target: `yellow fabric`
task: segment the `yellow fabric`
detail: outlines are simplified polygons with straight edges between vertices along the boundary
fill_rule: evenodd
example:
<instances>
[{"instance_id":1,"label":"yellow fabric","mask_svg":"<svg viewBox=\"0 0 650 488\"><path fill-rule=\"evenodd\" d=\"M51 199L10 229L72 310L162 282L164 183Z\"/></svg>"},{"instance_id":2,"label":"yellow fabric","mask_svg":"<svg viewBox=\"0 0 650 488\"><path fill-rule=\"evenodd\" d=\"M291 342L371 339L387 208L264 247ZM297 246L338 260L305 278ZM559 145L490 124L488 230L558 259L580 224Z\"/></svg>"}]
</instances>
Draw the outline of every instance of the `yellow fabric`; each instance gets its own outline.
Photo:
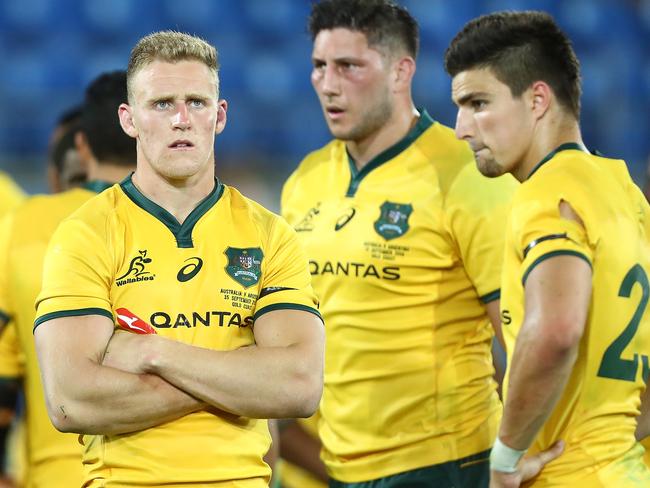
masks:
<instances>
[{"instance_id":1,"label":"yellow fabric","mask_svg":"<svg viewBox=\"0 0 650 488\"><path fill-rule=\"evenodd\" d=\"M76 189L56 195L31 197L2 220L0 234L0 311L12 319L0 340L0 376L23 377L26 404L25 433L27 446L26 487L61 487L80 486L82 478L81 451L76 435L59 433L52 426L47 413L32 331L35 315L34 303L40 290L44 256L49 240L60 222L96 193L83 189Z\"/></svg>"},{"instance_id":2,"label":"yellow fabric","mask_svg":"<svg viewBox=\"0 0 650 488\"><path fill-rule=\"evenodd\" d=\"M327 488L327 484L316 478L307 471L280 458L278 469L280 476L281 484L282 488ZM297 421L303 428L309 434L316 438L318 437L318 423L321 415L317 412L313 416L306 419L298 419Z\"/></svg>"},{"instance_id":3,"label":"yellow fabric","mask_svg":"<svg viewBox=\"0 0 650 488\"><path fill-rule=\"evenodd\" d=\"M559 438L567 442L565 453L547 466L533 486L650 486L650 471L637 467L642 455L635 448L634 434L643 385L642 372L650 345L650 318L647 314L640 316L636 333L627 328L637 310L644 311L642 292L649 293L648 285L640 284L650 267L650 252L646 230L650 209L643 196L631 180L623 161L600 158L575 149L567 149L558 152L521 185L515 195L507 231L501 301L503 325L510 365L514 345L524 316L524 279L529 271L542 261L559 253L572 255L589 262L593 269L593 286L589 316L575 365L563 395L534 442L531 452L547 448ZM560 217L559 206L561 201L568 202L584 223L584 227ZM642 482L633 485L612 466L624 463L627 471L634 472ZM581 479L588 475L597 480L601 469L606 471L604 484L584 484ZM631 378L614 379L621 371L624 360L631 363ZM624 350L611 353L617 339ZM625 286L631 286L631 294L624 291Z\"/></svg>"},{"instance_id":4,"label":"yellow fabric","mask_svg":"<svg viewBox=\"0 0 650 488\"><path fill-rule=\"evenodd\" d=\"M38 300L37 327L48 327L47 319L75 313L116 315L116 309L124 308L155 327L158 334L198 346L221 350L230 350L255 343L252 328L254 317L276 309L301 309L318 313L305 257L291 228L282 220L230 188L220 184L188 217L183 225L174 227L175 218L139 193L128 177L122 184L105 191L63 222L51 241L45 264L43 289ZM183 483L199 486L219 486L222 481L248 480L268 481L270 470L262 459L270 444L267 421L219 415L212 411L201 411L157 427L125 435L83 436L86 482L95 481L89 486L172 486Z\"/></svg>"},{"instance_id":5,"label":"yellow fabric","mask_svg":"<svg viewBox=\"0 0 650 488\"><path fill-rule=\"evenodd\" d=\"M480 297L487 301L498 297L505 220L508 203L516 182L509 176L490 181L479 175L467 144L458 141L450 129L432 121L425 113L407 138L378 159L382 164L370 163L351 183L352 173L344 143L336 140L307 156L283 187L282 212L298 234L309 256L314 287L321 300L326 329L325 386L320 409L323 418L319 430L325 462L331 477L346 482L364 481L468 456L491 448L501 412L491 363L490 346L493 332Z\"/></svg>"},{"instance_id":6,"label":"yellow fabric","mask_svg":"<svg viewBox=\"0 0 650 488\"><path fill-rule=\"evenodd\" d=\"M645 464L649 467L650 467L650 437L646 437L641 443L645 450L644 457Z\"/></svg>"},{"instance_id":7,"label":"yellow fabric","mask_svg":"<svg viewBox=\"0 0 650 488\"><path fill-rule=\"evenodd\" d=\"M25 195L21 188L4 172L0 170L0 216L4 216L8 212L20 204L25 199Z\"/></svg>"}]
</instances>

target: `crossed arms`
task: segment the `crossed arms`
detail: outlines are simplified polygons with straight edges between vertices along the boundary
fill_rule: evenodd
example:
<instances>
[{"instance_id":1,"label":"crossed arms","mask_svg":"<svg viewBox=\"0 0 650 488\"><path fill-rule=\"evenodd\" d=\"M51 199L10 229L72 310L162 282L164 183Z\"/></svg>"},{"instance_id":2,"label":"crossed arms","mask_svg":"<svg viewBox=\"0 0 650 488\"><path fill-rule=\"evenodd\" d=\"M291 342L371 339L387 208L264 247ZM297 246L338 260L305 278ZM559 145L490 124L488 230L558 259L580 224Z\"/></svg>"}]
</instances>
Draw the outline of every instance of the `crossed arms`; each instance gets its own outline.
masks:
<instances>
[{"instance_id":1,"label":"crossed arms","mask_svg":"<svg viewBox=\"0 0 650 488\"><path fill-rule=\"evenodd\" d=\"M140 335L119 331L113 333L114 325L110 319L97 315L57 318L39 325L34 332L49 415L55 427L61 431L88 434L118 434L142 430L170 421L199 410L214 408L236 415L257 418L305 417L311 415L317 406L322 392L324 332L321 320L310 312L291 310L276 310L263 315L256 320L254 329L255 345L229 351L210 350L153 335Z\"/></svg>"}]
</instances>

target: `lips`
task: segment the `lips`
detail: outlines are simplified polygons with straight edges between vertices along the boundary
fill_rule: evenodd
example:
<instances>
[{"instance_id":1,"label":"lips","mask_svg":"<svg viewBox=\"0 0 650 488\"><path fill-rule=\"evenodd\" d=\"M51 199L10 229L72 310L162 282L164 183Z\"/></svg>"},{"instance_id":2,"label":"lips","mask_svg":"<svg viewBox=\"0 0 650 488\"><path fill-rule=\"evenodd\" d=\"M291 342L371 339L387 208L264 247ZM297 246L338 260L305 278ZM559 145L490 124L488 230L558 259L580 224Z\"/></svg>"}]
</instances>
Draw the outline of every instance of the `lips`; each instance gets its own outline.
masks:
<instances>
[{"instance_id":1,"label":"lips","mask_svg":"<svg viewBox=\"0 0 650 488\"><path fill-rule=\"evenodd\" d=\"M176 140L168 146L169 148L174 149L188 149L194 147L194 144L188 140Z\"/></svg>"}]
</instances>

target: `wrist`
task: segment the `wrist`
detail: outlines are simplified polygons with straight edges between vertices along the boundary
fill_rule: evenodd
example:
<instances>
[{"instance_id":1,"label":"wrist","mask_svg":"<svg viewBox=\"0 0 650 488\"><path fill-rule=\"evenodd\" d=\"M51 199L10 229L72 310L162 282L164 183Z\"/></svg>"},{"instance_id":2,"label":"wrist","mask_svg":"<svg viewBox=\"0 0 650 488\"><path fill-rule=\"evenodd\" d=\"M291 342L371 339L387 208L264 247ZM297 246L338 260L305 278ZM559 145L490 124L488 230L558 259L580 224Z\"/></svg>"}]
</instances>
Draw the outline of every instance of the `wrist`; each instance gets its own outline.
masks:
<instances>
[{"instance_id":1,"label":"wrist","mask_svg":"<svg viewBox=\"0 0 650 488\"><path fill-rule=\"evenodd\" d=\"M147 335L147 342L141 357L142 365L142 371L149 374L158 374L162 366L163 351L165 343L165 339L157 335Z\"/></svg>"},{"instance_id":2,"label":"wrist","mask_svg":"<svg viewBox=\"0 0 650 488\"><path fill-rule=\"evenodd\" d=\"M497 437L491 450L490 459L490 470L506 473L513 473L517 471L517 465L526 452L526 450L519 450L511 448L502 442L497 435Z\"/></svg>"}]
</instances>

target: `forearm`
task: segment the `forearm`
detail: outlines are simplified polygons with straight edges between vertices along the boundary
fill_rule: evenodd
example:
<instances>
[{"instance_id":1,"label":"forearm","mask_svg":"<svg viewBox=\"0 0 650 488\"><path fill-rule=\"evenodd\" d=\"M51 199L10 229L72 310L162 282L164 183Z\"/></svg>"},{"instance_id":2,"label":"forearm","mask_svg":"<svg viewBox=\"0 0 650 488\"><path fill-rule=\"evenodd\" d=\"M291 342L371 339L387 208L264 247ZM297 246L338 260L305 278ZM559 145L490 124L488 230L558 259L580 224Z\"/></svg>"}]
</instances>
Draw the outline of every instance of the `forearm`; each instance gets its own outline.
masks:
<instances>
[{"instance_id":1,"label":"forearm","mask_svg":"<svg viewBox=\"0 0 650 488\"><path fill-rule=\"evenodd\" d=\"M311 415L317 407L322 391L322 369L311 360L312 351L298 344L285 347L264 347L252 346L229 351L210 350L156 337L155 351L148 362L147 371L158 375L182 390L216 407L238 415L254 418L271 418L304 417Z\"/></svg>"},{"instance_id":2,"label":"forearm","mask_svg":"<svg viewBox=\"0 0 650 488\"><path fill-rule=\"evenodd\" d=\"M304 469L322 481L327 482L328 476L324 464L320 458L321 445L318 439L309 434L299 423L294 420L290 420L285 424L280 426L280 454L282 458Z\"/></svg>"},{"instance_id":3,"label":"forearm","mask_svg":"<svg viewBox=\"0 0 650 488\"><path fill-rule=\"evenodd\" d=\"M542 336L535 337L524 332L524 326L516 344L511 367L505 409L499 432L499 437L503 443L512 448L522 450L529 448L541 427L549 416L563 392L577 356L578 344L565 348L559 347L551 340L547 340Z\"/></svg>"},{"instance_id":4,"label":"forearm","mask_svg":"<svg viewBox=\"0 0 650 488\"><path fill-rule=\"evenodd\" d=\"M105 366L89 363L82 369L83 373L60 383L58 387L46 387L48 410L51 419L56 428L62 431L86 434L117 434L138 431L170 421L202 408L205 404L154 375L129 373Z\"/></svg>"}]
</instances>

